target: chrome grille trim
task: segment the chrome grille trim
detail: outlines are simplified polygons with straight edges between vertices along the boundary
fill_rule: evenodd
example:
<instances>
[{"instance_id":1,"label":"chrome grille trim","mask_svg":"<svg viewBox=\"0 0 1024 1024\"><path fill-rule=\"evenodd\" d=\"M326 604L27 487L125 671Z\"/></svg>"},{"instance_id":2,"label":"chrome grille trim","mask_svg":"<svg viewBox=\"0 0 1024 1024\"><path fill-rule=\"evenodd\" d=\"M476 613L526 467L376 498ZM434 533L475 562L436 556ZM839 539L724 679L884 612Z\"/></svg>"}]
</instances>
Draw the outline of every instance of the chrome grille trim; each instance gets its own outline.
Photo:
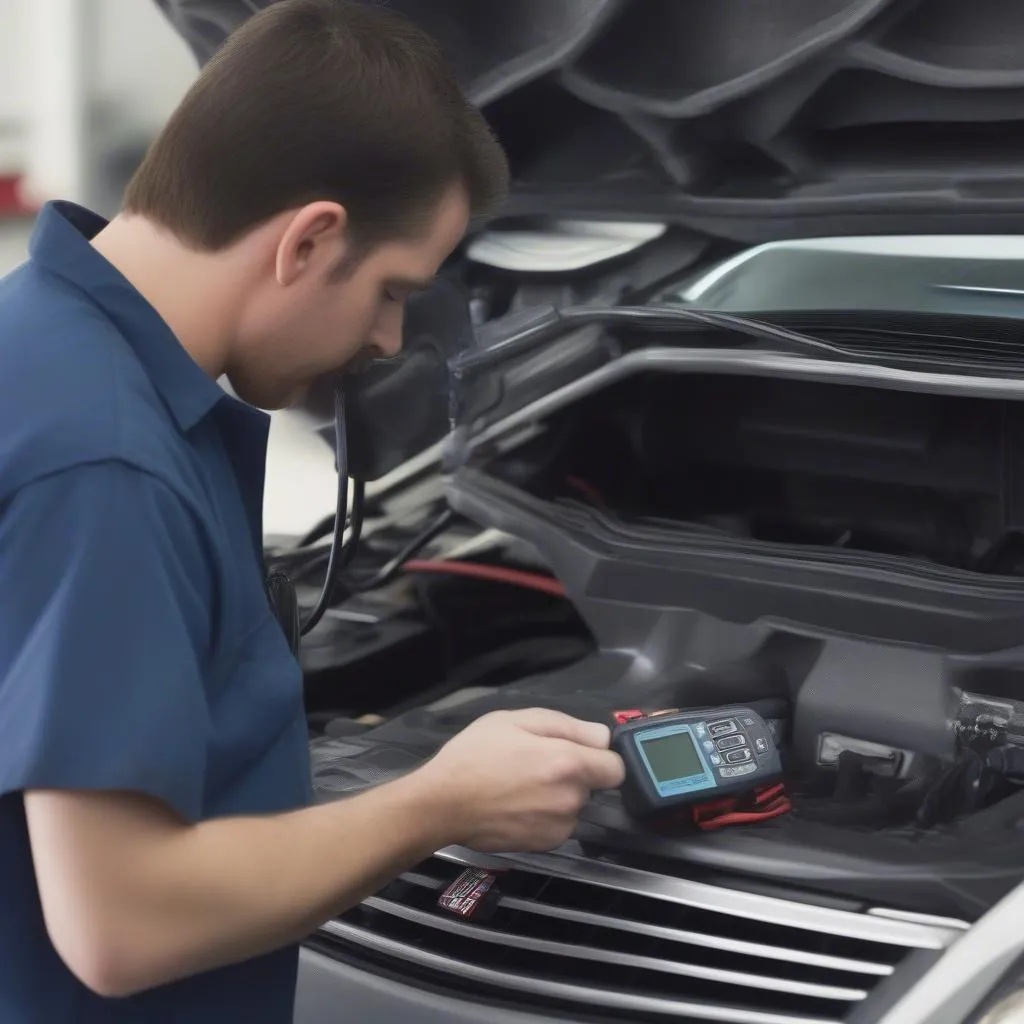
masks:
<instances>
[{"instance_id":1,"label":"chrome grille trim","mask_svg":"<svg viewBox=\"0 0 1024 1024\"><path fill-rule=\"evenodd\" d=\"M364 906L396 916L408 921L468 938L554 956L566 957L666 973L725 984L786 993L812 998L850 1002L857 1002L867 997L868 991L780 979L744 972L712 968L626 953L502 932L429 913L375 897L364 901Z\"/></svg>"},{"instance_id":2,"label":"chrome grille trim","mask_svg":"<svg viewBox=\"0 0 1024 1024\"><path fill-rule=\"evenodd\" d=\"M677 1017L688 1017L727 1024L838 1024L837 1018L809 1017L797 1014L782 1014L674 999L666 999L548 980L526 975L495 970L432 953L417 946L389 939L343 921L332 921L323 926L322 931L334 937L426 969L484 985L572 1003L630 1012L660 1014Z\"/></svg>"},{"instance_id":3,"label":"chrome grille trim","mask_svg":"<svg viewBox=\"0 0 1024 1024\"><path fill-rule=\"evenodd\" d=\"M858 1018L871 1005L879 983L899 974L902 962L955 947L967 926L960 921L855 905L842 909L736 889L723 884L673 877L588 856L572 841L554 853L490 856L459 848L444 849L348 914L324 926L321 936L351 952L392 961L396 970L433 974L436 983L472 993L474 985L538 1001L598 1008L625 1022L645 1015L737 1024L833 1024ZM488 912L471 921L438 908L437 898L466 867L508 873L488 898Z\"/></svg>"},{"instance_id":4,"label":"chrome grille trim","mask_svg":"<svg viewBox=\"0 0 1024 1024\"><path fill-rule=\"evenodd\" d=\"M941 951L962 934L960 930L817 906L656 874L639 869L595 860L573 852L569 847L551 854L528 854L505 857L484 856L459 848L448 848L437 853L438 858L461 866L500 870L520 870L588 884L756 921L767 921L780 926L894 946Z\"/></svg>"},{"instance_id":5,"label":"chrome grille trim","mask_svg":"<svg viewBox=\"0 0 1024 1024\"><path fill-rule=\"evenodd\" d=\"M952 918L889 908L869 908L868 913L872 915L892 920L896 920L919 924L926 926L963 932L971 929L969 923Z\"/></svg>"},{"instance_id":6,"label":"chrome grille trim","mask_svg":"<svg viewBox=\"0 0 1024 1024\"><path fill-rule=\"evenodd\" d=\"M799 964L831 970L878 977L888 977L895 969L889 964L847 958L735 939L584 911L517 897L503 895L498 903L501 907L526 913L550 917L583 925L622 931L678 943L695 945L751 957ZM417 872L407 872L401 876L404 882L437 891L440 887L436 879Z\"/></svg>"}]
</instances>

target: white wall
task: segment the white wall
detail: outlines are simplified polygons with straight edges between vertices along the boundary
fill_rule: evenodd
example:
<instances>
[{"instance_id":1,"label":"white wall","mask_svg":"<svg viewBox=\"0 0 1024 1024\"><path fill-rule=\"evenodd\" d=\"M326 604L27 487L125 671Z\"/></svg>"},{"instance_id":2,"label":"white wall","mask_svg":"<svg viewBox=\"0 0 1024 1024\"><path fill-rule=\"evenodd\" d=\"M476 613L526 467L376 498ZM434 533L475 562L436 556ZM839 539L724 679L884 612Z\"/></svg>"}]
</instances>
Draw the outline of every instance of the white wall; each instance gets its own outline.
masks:
<instances>
[{"instance_id":1,"label":"white wall","mask_svg":"<svg viewBox=\"0 0 1024 1024\"><path fill-rule=\"evenodd\" d=\"M28 68L25 44L27 37L27 0L0 0L0 176L17 170L22 158L27 129L26 116L28 105Z\"/></svg>"},{"instance_id":2,"label":"white wall","mask_svg":"<svg viewBox=\"0 0 1024 1024\"><path fill-rule=\"evenodd\" d=\"M23 45L26 29L27 0L0 0L0 120L6 120L18 115L24 110L27 63Z\"/></svg>"},{"instance_id":3,"label":"white wall","mask_svg":"<svg viewBox=\"0 0 1024 1024\"><path fill-rule=\"evenodd\" d=\"M95 27L94 98L104 105L109 104L117 110L125 125L152 133L161 127L196 75L197 65L189 49L160 12L153 0L91 0L95 6ZM0 0L1 5L13 0ZM36 0L20 0L28 4Z\"/></svg>"},{"instance_id":4,"label":"white wall","mask_svg":"<svg viewBox=\"0 0 1024 1024\"><path fill-rule=\"evenodd\" d=\"M89 115L90 129L83 134L90 144L102 147L128 139L149 138L162 125L196 75L197 67L189 49L150 0L0 0L0 174L22 171L41 178L41 191L60 191L61 179L55 165L68 162L69 122L76 108ZM77 69L70 69L68 56L76 44L83 46L81 88L73 101L67 94L70 82L78 80ZM45 30L39 28L48 17L66 28L71 22L70 11L81 22L78 38L60 38L60 28ZM49 135L39 119L54 118ZM62 139L65 152L55 150L57 139Z\"/></svg>"}]
</instances>

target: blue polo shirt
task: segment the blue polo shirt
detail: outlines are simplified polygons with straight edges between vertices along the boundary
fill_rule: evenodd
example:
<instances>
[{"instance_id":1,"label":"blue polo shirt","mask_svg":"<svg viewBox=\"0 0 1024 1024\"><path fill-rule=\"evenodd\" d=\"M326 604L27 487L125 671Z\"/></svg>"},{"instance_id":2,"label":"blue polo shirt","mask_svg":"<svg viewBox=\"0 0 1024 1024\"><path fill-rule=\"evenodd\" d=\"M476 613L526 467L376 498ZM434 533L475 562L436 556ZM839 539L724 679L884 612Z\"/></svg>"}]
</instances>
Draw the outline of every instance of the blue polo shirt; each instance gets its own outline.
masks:
<instances>
[{"instance_id":1,"label":"blue polo shirt","mask_svg":"<svg viewBox=\"0 0 1024 1024\"><path fill-rule=\"evenodd\" d=\"M293 948L116 1001L97 997L69 972L50 943L41 912L21 794L36 788L137 791L162 801L189 823L226 815L284 812L309 803L310 770L300 671L264 594L261 548L261 509L268 421L266 415L230 397L192 361L157 312L87 241L104 226L104 220L72 204L52 204L39 217L28 262L0 281L0 1021L33 1024L141 1022L281 1024L292 1019L297 953Z\"/></svg>"}]
</instances>

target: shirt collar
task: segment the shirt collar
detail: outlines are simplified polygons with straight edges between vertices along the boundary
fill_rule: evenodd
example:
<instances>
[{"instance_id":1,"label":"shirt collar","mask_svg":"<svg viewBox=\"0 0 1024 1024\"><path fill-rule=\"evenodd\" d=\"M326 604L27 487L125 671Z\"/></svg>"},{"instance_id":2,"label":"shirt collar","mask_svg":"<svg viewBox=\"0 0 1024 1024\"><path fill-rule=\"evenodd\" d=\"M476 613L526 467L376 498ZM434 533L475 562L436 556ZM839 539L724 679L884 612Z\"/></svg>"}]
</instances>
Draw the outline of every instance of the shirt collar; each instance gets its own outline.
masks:
<instances>
[{"instance_id":1,"label":"shirt collar","mask_svg":"<svg viewBox=\"0 0 1024 1024\"><path fill-rule=\"evenodd\" d=\"M30 255L35 264L57 275L78 288L109 317L129 344L182 431L188 431L226 397L225 391L195 363L165 321L132 284L89 243L108 224L104 218L76 204L60 201L46 204L39 215L30 244Z\"/></svg>"}]
</instances>

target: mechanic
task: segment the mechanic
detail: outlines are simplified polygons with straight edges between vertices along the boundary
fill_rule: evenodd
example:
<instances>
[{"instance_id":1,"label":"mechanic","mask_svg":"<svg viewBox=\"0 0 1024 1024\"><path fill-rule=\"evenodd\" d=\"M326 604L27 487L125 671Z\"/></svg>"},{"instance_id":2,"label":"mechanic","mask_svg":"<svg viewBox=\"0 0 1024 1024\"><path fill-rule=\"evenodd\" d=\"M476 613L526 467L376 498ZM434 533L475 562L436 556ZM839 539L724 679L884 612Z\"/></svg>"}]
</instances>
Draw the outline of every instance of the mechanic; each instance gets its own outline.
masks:
<instances>
[{"instance_id":1,"label":"mechanic","mask_svg":"<svg viewBox=\"0 0 1024 1024\"><path fill-rule=\"evenodd\" d=\"M0 702L0 1011L9 1022L285 1022L292 1018L299 940L441 846L460 843L486 852L553 848L567 838L590 791L619 785L623 770L605 727L542 710L490 715L464 730L419 771L343 801L313 807L301 673L266 598L260 553L267 410L290 404L314 378L366 357L398 353L405 297L428 284L476 215L492 210L508 183L505 156L429 39L405 20L378 8L323 0L283 0L246 22L202 73L129 183L122 212L109 223L78 206L52 203L40 214L27 263L0 282ZM217 383L226 375L238 399Z\"/></svg>"}]
</instances>

